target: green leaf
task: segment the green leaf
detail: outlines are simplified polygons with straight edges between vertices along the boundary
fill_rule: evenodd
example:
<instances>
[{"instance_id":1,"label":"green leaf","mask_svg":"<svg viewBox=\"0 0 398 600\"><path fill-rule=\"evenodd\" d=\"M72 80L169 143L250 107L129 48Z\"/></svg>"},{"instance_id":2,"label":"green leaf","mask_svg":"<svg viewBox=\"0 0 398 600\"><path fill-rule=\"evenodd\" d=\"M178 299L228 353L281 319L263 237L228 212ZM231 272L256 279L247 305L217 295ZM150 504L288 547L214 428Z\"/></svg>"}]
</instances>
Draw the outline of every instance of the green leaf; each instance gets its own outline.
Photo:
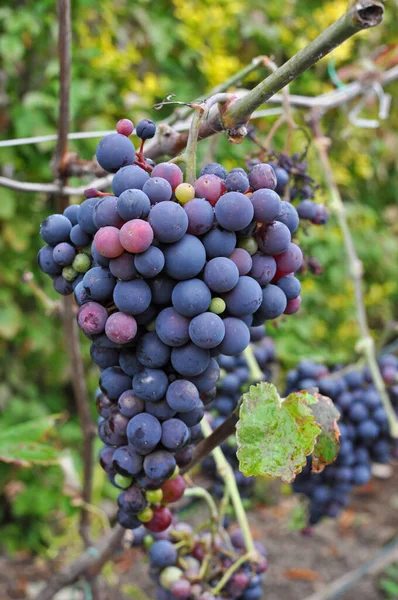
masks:
<instances>
[{"instance_id":1,"label":"green leaf","mask_svg":"<svg viewBox=\"0 0 398 600\"><path fill-rule=\"evenodd\" d=\"M274 385L263 382L255 386L251 386L248 392L242 396L242 401L240 409L240 418L237 425L237 436L239 467L245 476L262 475L273 477L279 477L286 482L290 482L294 480L296 474L300 472L306 463L306 458L313 450L317 439L322 429L316 422L315 417L309 406L316 402L315 398L306 392L291 393L283 402Z\"/></svg>"},{"instance_id":2,"label":"green leaf","mask_svg":"<svg viewBox=\"0 0 398 600\"><path fill-rule=\"evenodd\" d=\"M312 471L319 474L329 464L334 461L338 453L340 446L339 438L340 434L337 422L340 416L339 412L334 405L331 399L318 393L314 393L317 403L311 405L310 410L314 414L316 421L320 426L322 430L316 442L312 455Z\"/></svg>"},{"instance_id":3,"label":"green leaf","mask_svg":"<svg viewBox=\"0 0 398 600\"><path fill-rule=\"evenodd\" d=\"M45 442L49 435L54 434L54 425L61 415L53 415L29 421L0 431L0 461L14 464L18 466L28 467L34 464L50 465L57 462L61 453L58 449Z\"/></svg>"}]
</instances>

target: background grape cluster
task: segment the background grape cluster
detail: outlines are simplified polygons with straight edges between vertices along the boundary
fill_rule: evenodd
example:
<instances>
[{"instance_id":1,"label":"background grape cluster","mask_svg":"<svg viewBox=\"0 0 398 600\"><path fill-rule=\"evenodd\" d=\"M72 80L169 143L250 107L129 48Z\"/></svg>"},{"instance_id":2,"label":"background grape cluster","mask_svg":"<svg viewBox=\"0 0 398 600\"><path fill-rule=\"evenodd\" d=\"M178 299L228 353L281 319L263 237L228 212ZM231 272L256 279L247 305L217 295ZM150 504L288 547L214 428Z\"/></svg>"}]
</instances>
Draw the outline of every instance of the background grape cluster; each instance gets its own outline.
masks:
<instances>
[{"instance_id":1,"label":"background grape cluster","mask_svg":"<svg viewBox=\"0 0 398 600\"><path fill-rule=\"evenodd\" d=\"M371 478L371 462L388 463L395 446L389 435L388 420L379 395L375 387L368 369L350 369L343 374L331 373L326 366L309 361L304 361L298 364L297 369L290 371L287 377L288 393L299 390L318 388L321 393L331 398L341 415L339 422L340 436L340 449L336 461L326 467L322 473L318 474L311 473L311 457L306 466L293 482L293 489L309 498L309 524L314 525L323 517L337 517L341 510L349 504L352 488L366 484ZM394 355L386 354L380 358L380 368L394 405L398 407L398 388L396 384L398 372L398 360Z\"/></svg>"}]
</instances>

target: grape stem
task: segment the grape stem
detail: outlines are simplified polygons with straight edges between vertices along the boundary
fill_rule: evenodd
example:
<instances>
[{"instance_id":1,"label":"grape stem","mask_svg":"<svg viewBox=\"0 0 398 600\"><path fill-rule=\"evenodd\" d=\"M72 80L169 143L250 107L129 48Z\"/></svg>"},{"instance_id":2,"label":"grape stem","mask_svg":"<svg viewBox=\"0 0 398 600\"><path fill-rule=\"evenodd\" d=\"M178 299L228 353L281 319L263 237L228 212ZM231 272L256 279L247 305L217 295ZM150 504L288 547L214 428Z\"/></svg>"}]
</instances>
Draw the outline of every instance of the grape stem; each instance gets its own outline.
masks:
<instances>
[{"instance_id":1,"label":"grape stem","mask_svg":"<svg viewBox=\"0 0 398 600\"><path fill-rule=\"evenodd\" d=\"M313 111L312 126L315 137L315 145L318 153L330 199L329 205L338 222L342 232L349 270L354 286L356 313L358 327L361 336L357 344L357 350L363 354L368 364L374 384L379 394L389 422L390 433L393 438L398 438L398 421L392 405L377 362L375 344L369 329L364 298L363 277L363 265L358 256L348 222L346 209L334 177L328 154L329 139L325 138L320 127L319 113Z\"/></svg>"},{"instance_id":2,"label":"grape stem","mask_svg":"<svg viewBox=\"0 0 398 600\"><path fill-rule=\"evenodd\" d=\"M192 119L190 128L184 157L186 165L186 182L194 185L196 178L196 168L197 146L201 124L203 120L208 114L212 106L216 104L224 104L232 98L232 94L219 93L212 96L200 104L191 104L190 106L195 109Z\"/></svg>"},{"instance_id":3,"label":"grape stem","mask_svg":"<svg viewBox=\"0 0 398 600\"><path fill-rule=\"evenodd\" d=\"M234 562L224 574L217 585L212 590L212 594L216 595L220 592L227 583L232 576L239 568L244 562L253 560L253 556L252 552L247 552Z\"/></svg>"},{"instance_id":4,"label":"grape stem","mask_svg":"<svg viewBox=\"0 0 398 600\"><path fill-rule=\"evenodd\" d=\"M245 544L248 554L254 557L256 555L256 551L245 511L241 499L232 469L225 457L220 447L215 447L212 452L218 471L224 482L225 487L228 489L233 507L244 538ZM204 417L201 422L202 431L205 438L208 438L213 432L211 427L206 417Z\"/></svg>"},{"instance_id":5,"label":"grape stem","mask_svg":"<svg viewBox=\"0 0 398 600\"><path fill-rule=\"evenodd\" d=\"M264 374L261 370L255 357L252 345L250 343L243 352L243 354L246 360L250 370L250 381L255 382L264 381Z\"/></svg>"},{"instance_id":6,"label":"grape stem","mask_svg":"<svg viewBox=\"0 0 398 600\"><path fill-rule=\"evenodd\" d=\"M48 316L56 315L60 316L62 312L62 306L60 302L51 300L45 293L37 284L34 279L34 276L32 272L25 272L22 277L22 282L26 284L30 289L35 297L40 301L45 309Z\"/></svg>"}]
</instances>

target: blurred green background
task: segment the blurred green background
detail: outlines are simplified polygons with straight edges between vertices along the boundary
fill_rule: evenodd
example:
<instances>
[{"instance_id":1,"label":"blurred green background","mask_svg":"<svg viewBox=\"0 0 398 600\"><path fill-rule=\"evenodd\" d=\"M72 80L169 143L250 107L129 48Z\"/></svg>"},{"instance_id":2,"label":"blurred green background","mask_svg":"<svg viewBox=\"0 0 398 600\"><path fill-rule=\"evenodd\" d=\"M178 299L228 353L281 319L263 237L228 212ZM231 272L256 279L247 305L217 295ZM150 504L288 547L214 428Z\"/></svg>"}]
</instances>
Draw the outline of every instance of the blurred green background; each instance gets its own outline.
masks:
<instances>
[{"instance_id":1,"label":"blurred green background","mask_svg":"<svg viewBox=\"0 0 398 600\"><path fill-rule=\"evenodd\" d=\"M135 121L145 116L158 120L167 116L171 110L153 111L152 105L171 93L188 102L231 76L258 55L270 55L280 65L346 11L346 0L285 0L156 0L74 0L72 4L73 26L73 50L71 104L71 132L110 129L124 115ZM68 416L57 429L56 444L66 452L63 472L59 467L22 469L0 463L0 536L7 553L23 549L52 556L65 537L65 530L76 521L79 509L71 486L65 487L65 471L72 479L80 473L79 446L81 436L74 405L60 320L48 316L21 278L24 270L33 270L37 284L55 299L50 279L38 272L35 256L40 246L39 223L56 210L54 197L38 194L22 194L0 187L0 343L1 361L0 392L1 430L47 414L66 412ZM397 133L396 103L398 83L388 86L394 100L389 118L377 130L354 127L349 121L347 105L330 112L323 119L325 131L332 139L331 159L345 200L360 257L365 265L366 302L372 331L379 341L397 316L398 276ZM56 56L57 28L54 0L24 0L0 8L0 137L5 139L55 133L57 121L58 65ZM356 327L352 288L347 272L341 234L333 218L326 227L313 226L301 235L301 246L323 264L323 275L303 277L303 305L299 314L267 329L276 338L278 355L285 369L299 358L312 357L333 363L355 359ZM291 86L292 94L315 95L335 89L330 74L354 63L361 71L375 58L381 71L398 63L396 7L387 5L385 24L349 40ZM50 164L54 143L0 148L0 174L25 181L51 182ZM235 147L222 138L210 149L227 168L241 165L255 147L249 140ZM96 467L94 504L114 494ZM98 139L70 143L70 149L91 160ZM98 373L88 359L88 340L82 340L90 391L94 392ZM308 158L312 175L318 182L322 179L315 151L310 146ZM264 138L276 117L255 122L259 138ZM245 87L252 87L265 75L261 68L246 78ZM294 150L301 152L306 142L300 132L294 138ZM363 116L377 117L377 103L365 109ZM275 137L275 149L283 149L284 130ZM305 112L294 111L296 122L305 127ZM206 156L213 142L202 142L201 157ZM328 200L321 186L318 199ZM71 186L84 183L71 179Z\"/></svg>"}]
</instances>

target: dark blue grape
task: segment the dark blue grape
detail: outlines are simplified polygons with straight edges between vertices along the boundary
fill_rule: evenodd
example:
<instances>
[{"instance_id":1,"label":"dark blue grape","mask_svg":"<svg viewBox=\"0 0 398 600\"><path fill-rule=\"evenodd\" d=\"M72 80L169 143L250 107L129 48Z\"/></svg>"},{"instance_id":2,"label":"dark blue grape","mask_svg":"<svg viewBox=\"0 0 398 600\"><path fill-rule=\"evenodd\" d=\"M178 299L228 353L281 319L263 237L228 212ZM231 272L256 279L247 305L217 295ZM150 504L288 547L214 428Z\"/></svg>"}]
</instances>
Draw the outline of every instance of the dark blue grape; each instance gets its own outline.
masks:
<instances>
[{"instance_id":1,"label":"dark blue grape","mask_svg":"<svg viewBox=\"0 0 398 600\"><path fill-rule=\"evenodd\" d=\"M271 189L259 189L253 193L250 199L254 210L254 218L260 223L266 224L274 221L281 207L281 201L279 195Z\"/></svg>"},{"instance_id":2,"label":"dark blue grape","mask_svg":"<svg viewBox=\"0 0 398 600\"><path fill-rule=\"evenodd\" d=\"M100 302L108 301L112 296L116 281L112 274L108 269L101 267L93 267L84 275L83 282L83 286L90 298L90 299L102 303Z\"/></svg>"},{"instance_id":3,"label":"dark blue grape","mask_svg":"<svg viewBox=\"0 0 398 600\"><path fill-rule=\"evenodd\" d=\"M156 132L156 124L152 120L148 119L143 119L137 124L136 129L136 134L140 139L145 140L150 139L154 137Z\"/></svg>"},{"instance_id":4,"label":"dark blue grape","mask_svg":"<svg viewBox=\"0 0 398 600\"><path fill-rule=\"evenodd\" d=\"M264 316L265 320L275 319L283 313L286 307L287 303L286 297L283 291L277 286L272 284L268 284L262 291L262 296L261 311Z\"/></svg>"},{"instance_id":5,"label":"dark blue grape","mask_svg":"<svg viewBox=\"0 0 398 600\"><path fill-rule=\"evenodd\" d=\"M114 451L113 458L113 465L116 471L122 475L132 477L137 475L141 472L143 464L143 460L141 456L130 446L121 446Z\"/></svg>"},{"instance_id":6,"label":"dark blue grape","mask_svg":"<svg viewBox=\"0 0 398 600\"><path fill-rule=\"evenodd\" d=\"M119 133L113 133L104 137L98 144L96 151L96 157L99 164L104 170L113 173L115 173L122 167L133 164L135 156L135 149L133 144L129 138Z\"/></svg>"},{"instance_id":7,"label":"dark blue grape","mask_svg":"<svg viewBox=\"0 0 398 600\"><path fill-rule=\"evenodd\" d=\"M83 285L83 281L81 281L75 286L74 291L74 296L77 304L80 306L90 301L90 297L85 289ZM73 286L73 282L72 282L72 288Z\"/></svg>"},{"instance_id":8,"label":"dark blue grape","mask_svg":"<svg viewBox=\"0 0 398 600\"><path fill-rule=\"evenodd\" d=\"M120 367L112 366L103 370L101 374L99 383L101 390L105 393L108 398L117 400L123 392L131 388L132 381L130 377L124 373Z\"/></svg>"},{"instance_id":9,"label":"dark blue grape","mask_svg":"<svg viewBox=\"0 0 398 600\"><path fill-rule=\"evenodd\" d=\"M148 284L144 280L139 279L128 281L118 281L115 286L113 295L114 303L119 310L130 315L137 315L144 312L149 306L151 302L151 290Z\"/></svg>"},{"instance_id":10,"label":"dark blue grape","mask_svg":"<svg viewBox=\"0 0 398 600\"><path fill-rule=\"evenodd\" d=\"M265 163L261 163L253 166L249 173L249 180L251 187L255 190L265 188L274 190L277 182L275 173L271 165Z\"/></svg>"},{"instance_id":11,"label":"dark blue grape","mask_svg":"<svg viewBox=\"0 0 398 600\"><path fill-rule=\"evenodd\" d=\"M254 210L251 201L244 194L237 192L228 192L220 197L220 198L215 206L215 213L217 220L221 227L228 231L237 231L242 230L250 224L254 215Z\"/></svg>"},{"instance_id":12,"label":"dark blue grape","mask_svg":"<svg viewBox=\"0 0 398 600\"><path fill-rule=\"evenodd\" d=\"M96 344L91 344L90 349L90 354L92 359L101 369L105 369L109 367L116 366L119 364L119 353L117 350L109 348L101 348L95 345Z\"/></svg>"},{"instance_id":13,"label":"dark blue grape","mask_svg":"<svg viewBox=\"0 0 398 600\"><path fill-rule=\"evenodd\" d=\"M123 252L120 256L109 260L109 269L112 274L115 277L123 281L128 281L135 278L137 275L137 271L135 265L134 256L127 252Z\"/></svg>"},{"instance_id":14,"label":"dark blue grape","mask_svg":"<svg viewBox=\"0 0 398 600\"><path fill-rule=\"evenodd\" d=\"M53 258L55 262L59 265L63 266L67 266L71 265L76 255L76 251L74 247L70 244L66 242L61 242L54 247L53 254Z\"/></svg>"},{"instance_id":15,"label":"dark blue grape","mask_svg":"<svg viewBox=\"0 0 398 600\"><path fill-rule=\"evenodd\" d=\"M130 512L128 513L119 508L116 517L117 521L123 528L128 529L134 529L140 526L141 522L136 515Z\"/></svg>"},{"instance_id":16,"label":"dark blue grape","mask_svg":"<svg viewBox=\"0 0 398 600\"><path fill-rule=\"evenodd\" d=\"M143 366L151 368L159 368L166 365L170 357L171 352L169 346L162 342L156 332L150 332L142 336L137 345L137 357L139 361Z\"/></svg>"},{"instance_id":17,"label":"dark blue grape","mask_svg":"<svg viewBox=\"0 0 398 600\"><path fill-rule=\"evenodd\" d=\"M188 216L184 209L178 204L174 202L166 201L155 205L150 212L148 220L154 232L154 235L157 240L164 243L171 243L176 242L184 236L188 227Z\"/></svg>"},{"instance_id":18,"label":"dark blue grape","mask_svg":"<svg viewBox=\"0 0 398 600\"><path fill-rule=\"evenodd\" d=\"M365 420L369 415L369 413L366 407L363 403L359 402L354 402L350 407L348 414L350 419L354 422L357 423Z\"/></svg>"},{"instance_id":19,"label":"dark blue grape","mask_svg":"<svg viewBox=\"0 0 398 600\"><path fill-rule=\"evenodd\" d=\"M291 239L291 235L290 231L286 225L278 221L275 221L268 225L263 225L257 233L256 238L260 250L265 254L273 256L280 254L286 251L289 247Z\"/></svg>"},{"instance_id":20,"label":"dark blue grape","mask_svg":"<svg viewBox=\"0 0 398 600\"><path fill-rule=\"evenodd\" d=\"M370 465L358 465L353 468L352 483L355 485L364 485L370 481L371 475Z\"/></svg>"},{"instance_id":21,"label":"dark blue grape","mask_svg":"<svg viewBox=\"0 0 398 600\"><path fill-rule=\"evenodd\" d=\"M218 257L210 260L206 265L204 272L204 280L207 285L213 292L222 293L232 290L238 282L239 278L239 273L238 268L234 262L228 258L224 257Z\"/></svg>"},{"instance_id":22,"label":"dark blue grape","mask_svg":"<svg viewBox=\"0 0 398 600\"><path fill-rule=\"evenodd\" d=\"M378 436L380 431L379 427L375 421L368 419L361 422L358 427L358 435L363 441L367 445L371 445Z\"/></svg>"},{"instance_id":23,"label":"dark blue grape","mask_svg":"<svg viewBox=\"0 0 398 600\"><path fill-rule=\"evenodd\" d=\"M230 356L234 356L241 353L247 347L250 342L250 332L248 327L240 319L229 317L224 319L225 335L223 340L218 349L219 349L220 353Z\"/></svg>"},{"instance_id":24,"label":"dark blue grape","mask_svg":"<svg viewBox=\"0 0 398 600\"><path fill-rule=\"evenodd\" d=\"M252 314L259 308L262 302L262 291L260 285L252 278L248 276L242 276L233 290L224 295L223 297L226 303L228 312L234 316L244 316Z\"/></svg>"},{"instance_id":25,"label":"dark blue grape","mask_svg":"<svg viewBox=\"0 0 398 600\"><path fill-rule=\"evenodd\" d=\"M315 218L317 210L317 206L315 202L307 199L300 202L297 207L297 211L300 218L311 221Z\"/></svg>"},{"instance_id":26,"label":"dark blue grape","mask_svg":"<svg viewBox=\"0 0 398 600\"><path fill-rule=\"evenodd\" d=\"M277 194L282 194L286 186L289 181L289 174L284 168L280 167L274 167L274 169L277 181L276 187L275 190L279 193Z\"/></svg>"},{"instance_id":27,"label":"dark blue grape","mask_svg":"<svg viewBox=\"0 0 398 600\"><path fill-rule=\"evenodd\" d=\"M120 351L119 364L123 371L132 378L136 374L142 369L142 365L139 363L135 350L134 352L124 349Z\"/></svg>"},{"instance_id":28,"label":"dark blue grape","mask_svg":"<svg viewBox=\"0 0 398 600\"><path fill-rule=\"evenodd\" d=\"M160 442L162 431L159 421L152 415L146 413L142 413L133 417L129 422L127 429L127 435L129 443L141 454L149 452Z\"/></svg>"},{"instance_id":29,"label":"dark blue grape","mask_svg":"<svg viewBox=\"0 0 398 600\"><path fill-rule=\"evenodd\" d=\"M189 325L189 335L193 343L201 348L213 348L219 345L223 340L225 333L225 328L222 319L216 314L209 312L205 312L193 318Z\"/></svg>"},{"instance_id":30,"label":"dark blue grape","mask_svg":"<svg viewBox=\"0 0 398 600\"><path fill-rule=\"evenodd\" d=\"M165 260L165 269L167 274L177 280L185 280L190 279L198 275L205 265L206 259L206 254L204 246L199 239L191 235L187 234L180 240L164 248Z\"/></svg>"},{"instance_id":31,"label":"dark blue grape","mask_svg":"<svg viewBox=\"0 0 398 600\"><path fill-rule=\"evenodd\" d=\"M184 209L188 217L188 227L187 232L197 236L202 235L209 231L213 225L214 221L214 209L204 198L194 198L184 205Z\"/></svg>"},{"instance_id":32,"label":"dark blue grape","mask_svg":"<svg viewBox=\"0 0 398 600\"><path fill-rule=\"evenodd\" d=\"M46 218L42 223L40 227L40 235L47 244L54 246L62 242L69 241L69 237L72 225L68 218L60 214L53 214Z\"/></svg>"},{"instance_id":33,"label":"dark blue grape","mask_svg":"<svg viewBox=\"0 0 398 600\"><path fill-rule=\"evenodd\" d=\"M169 383L166 373L159 369L153 369L145 368L133 377L133 390L136 395L146 401L151 401L153 402L161 399L165 394Z\"/></svg>"},{"instance_id":34,"label":"dark blue grape","mask_svg":"<svg viewBox=\"0 0 398 600\"><path fill-rule=\"evenodd\" d=\"M292 275L288 275L279 279L276 284L284 293L287 299L288 300L292 300L296 298L300 295L301 289L301 283L297 278Z\"/></svg>"},{"instance_id":35,"label":"dark blue grape","mask_svg":"<svg viewBox=\"0 0 398 600\"><path fill-rule=\"evenodd\" d=\"M207 258L209 259L221 256L228 257L234 249L236 245L236 236L235 232L223 230L217 227L206 233L202 240L206 251Z\"/></svg>"},{"instance_id":36,"label":"dark blue grape","mask_svg":"<svg viewBox=\"0 0 398 600\"><path fill-rule=\"evenodd\" d=\"M67 281L62 275L58 275L60 276L55 277L53 281L53 285L56 292L60 294L65 296L71 294L73 291L73 287L72 282Z\"/></svg>"},{"instance_id":37,"label":"dark blue grape","mask_svg":"<svg viewBox=\"0 0 398 600\"><path fill-rule=\"evenodd\" d=\"M107 226L112 226L119 228L125 223L117 211L117 203L118 199L114 196L106 196L98 200L94 207L93 216L93 222L97 229Z\"/></svg>"},{"instance_id":38,"label":"dark blue grape","mask_svg":"<svg viewBox=\"0 0 398 600\"><path fill-rule=\"evenodd\" d=\"M99 200L98 198L90 198L82 202L80 206L80 210L78 213L78 224L83 232L88 233L86 234L94 235L98 229L94 223L93 217L94 211L95 206ZM71 234L71 240L75 243L72 237L72 231Z\"/></svg>"},{"instance_id":39,"label":"dark blue grape","mask_svg":"<svg viewBox=\"0 0 398 600\"><path fill-rule=\"evenodd\" d=\"M151 205L170 200L172 196L172 189L170 183L166 180L160 177L154 177L148 179L145 183L143 187L143 192L147 195L150 200Z\"/></svg>"},{"instance_id":40,"label":"dark blue grape","mask_svg":"<svg viewBox=\"0 0 398 600\"><path fill-rule=\"evenodd\" d=\"M177 312L186 317L192 317L204 312L209 308L211 300L211 292L205 283L200 279L190 279L179 283L174 287L171 298L173 305Z\"/></svg>"},{"instance_id":41,"label":"dark blue grape","mask_svg":"<svg viewBox=\"0 0 398 600\"><path fill-rule=\"evenodd\" d=\"M188 319L180 314L173 308L169 307L160 312L156 319L156 332L162 342L168 346L175 347L181 346L188 342L189 338L189 319Z\"/></svg>"},{"instance_id":42,"label":"dark blue grape","mask_svg":"<svg viewBox=\"0 0 398 600\"><path fill-rule=\"evenodd\" d=\"M146 412L154 416L160 421L164 421L171 418L175 416L177 411L171 408L165 399L159 401L153 402L145 402L145 408Z\"/></svg>"},{"instance_id":43,"label":"dark blue grape","mask_svg":"<svg viewBox=\"0 0 398 600\"><path fill-rule=\"evenodd\" d=\"M174 456L169 452L165 450L159 450L146 455L144 461L144 471L147 476L152 479L168 479L173 474L176 467L176 462Z\"/></svg>"},{"instance_id":44,"label":"dark blue grape","mask_svg":"<svg viewBox=\"0 0 398 600\"><path fill-rule=\"evenodd\" d=\"M100 266L108 268L110 264L110 259L102 255L96 250L94 242L92 242L91 245L91 252L94 263L93 267L94 266Z\"/></svg>"},{"instance_id":45,"label":"dark blue grape","mask_svg":"<svg viewBox=\"0 0 398 600\"><path fill-rule=\"evenodd\" d=\"M189 412L200 404L199 392L195 385L189 381L178 379L170 384L167 390L166 399L170 407L177 412Z\"/></svg>"},{"instance_id":46,"label":"dark blue grape","mask_svg":"<svg viewBox=\"0 0 398 600\"><path fill-rule=\"evenodd\" d=\"M43 272L51 276L56 276L62 274L62 266L56 263L53 256L54 248L51 246L43 246L38 253L37 257L37 261L40 268Z\"/></svg>"},{"instance_id":47,"label":"dark blue grape","mask_svg":"<svg viewBox=\"0 0 398 600\"><path fill-rule=\"evenodd\" d=\"M159 540L154 542L149 551L149 558L151 565L157 569L161 570L168 566L175 565L177 561L178 556L177 551L174 546L170 541L166 540Z\"/></svg>"},{"instance_id":48,"label":"dark blue grape","mask_svg":"<svg viewBox=\"0 0 398 600\"><path fill-rule=\"evenodd\" d=\"M157 276L162 270L165 264L165 260L163 252L158 248L154 246L150 246L147 250L142 253L136 255L134 259L134 264L137 270L143 277L148 278L152 278Z\"/></svg>"},{"instance_id":49,"label":"dark blue grape","mask_svg":"<svg viewBox=\"0 0 398 600\"><path fill-rule=\"evenodd\" d=\"M193 427L201 422L205 411L204 406L201 401L195 408L188 412L178 413L176 417L182 421L189 427Z\"/></svg>"},{"instance_id":50,"label":"dark blue grape","mask_svg":"<svg viewBox=\"0 0 398 600\"><path fill-rule=\"evenodd\" d=\"M126 417L131 418L140 413L144 411L144 404L143 400L137 397L132 390L127 390L122 393L118 400L118 405L120 413Z\"/></svg>"},{"instance_id":51,"label":"dark blue grape","mask_svg":"<svg viewBox=\"0 0 398 600\"><path fill-rule=\"evenodd\" d=\"M118 497L118 504L119 508L129 514L137 514L146 508L147 504L148 504L143 493L137 485L131 485L127 490L120 493Z\"/></svg>"},{"instance_id":52,"label":"dark blue grape","mask_svg":"<svg viewBox=\"0 0 398 600\"><path fill-rule=\"evenodd\" d=\"M171 362L176 371L180 374L186 377L191 377L203 373L208 366L210 361L210 354L208 350L199 347L192 343L189 343L184 346L172 349L171 356Z\"/></svg>"},{"instance_id":53,"label":"dark blue grape","mask_svg":"<svg viewBox=\"0 0 398 600\"><path fill-rule=\"evenodd\" d=\"M78 222L78 213L80 209L80 205L76 204L72 204L68 206L67 206L65 210L63 211L63 215L68 218L72 225L73 226L77 224Z\"/></svg>"},{"instance_id":54,"label":"dark blue grape","mask_svg":"<svg viewBox=\"0 0 398 600\"><path fill-rule=\"evenodd\" d=\"M227 175L227 173L225 169L221 164L217 163L209 163L202 168L199 175L200 176L212 174L217 176L224 180L226 179Z\"/></svg>"},{"instance_id":55,"label":"dark blue grape","mask_svg":"<svg viewBox=\"0 0 398 600\"><path fill-rule=\"evenodd\" d=\"M197 376L191 377L190 380L197 388L200 393L207 393L211 391L217 383L219 379L220 373L220 368L218 362L213 358L211 358L208 366L203 373Z\"/></svg>"},{"instance_id":56,"label":"dark blue grape","mask_svg":"<svg viewBox=\"0 0 398 600\"><path fill-rule=\"evenodd\" d=\"M161 444L167 449L174 452L182 448L188 444L190 440L190 431L185 423L179 419L175 418L168 419L162 423L162 431Z\"/></svg>"},{"instance_id":57,"label":"dark blue grape","mask_svg":"<svg viewBox=\"0 0 398 600\"><path fill-rule=\"evenodd\" d=\"M252 268L250 272L250 276L258 282L262 286L263 286L270 282L274 278L276 271L276 261L272 256L268 256L259 252L254 254L252 258Z\"/></svg>"},{"instance_id":58,"label":"dark blue grape","mask_svg":"<svg viewBox=\"0 0 398 600\"><path fill-rule=\"evenodd\" d=\"M275 220L284 223L288 228L292 235L297 229L299 225L299 216L294 206L289 202L285 201L281 201L279 210Z\"/></svg>"},{"instance_id":59,"label":"dark blue grape","mask_svg":"<svg viewBox=\"0 0 398 600\"><path fill-rule=\"evenodd\" d=\"M115 175L112 182L112 189L114 193L119 199L117 205L118 211L121 217L127 221L133 218L143 218L148 214L149 208L146 200L147 196L142 194L136 193L141 190L149 177L148 173L140 167L136 165L129 165L120 169ZM129 216L133 213L137 213L137 216Z\"/></svg>"},{"instance_id":60,"label":"dark blue grape","mask_svg":"<svg viewBox=\"0 0 398 600\"><path fill-rule=\"evenodd\" d=\"M232 171L225 177L225 185L228 192L234 191L244 193L248 191L249 187L249 180L247 174L243 171Z\"/></svg>"}]
</instances>

